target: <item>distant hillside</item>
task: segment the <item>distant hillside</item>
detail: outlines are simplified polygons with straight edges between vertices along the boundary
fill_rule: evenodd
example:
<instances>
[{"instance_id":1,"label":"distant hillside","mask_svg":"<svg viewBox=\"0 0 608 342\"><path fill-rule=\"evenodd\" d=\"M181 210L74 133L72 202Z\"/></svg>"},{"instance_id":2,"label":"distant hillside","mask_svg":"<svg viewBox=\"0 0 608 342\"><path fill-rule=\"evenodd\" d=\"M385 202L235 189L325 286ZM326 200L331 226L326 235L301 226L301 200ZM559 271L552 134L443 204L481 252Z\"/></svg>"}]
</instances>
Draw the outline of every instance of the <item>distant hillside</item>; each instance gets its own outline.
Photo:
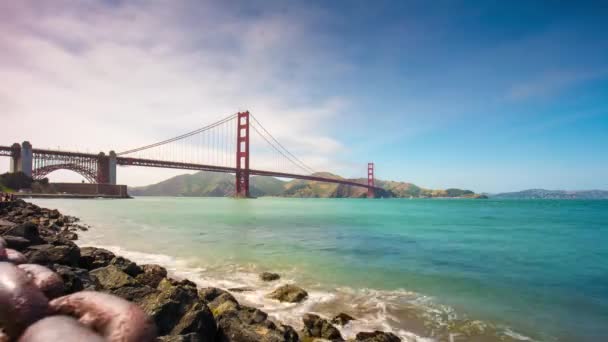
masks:
<instances>
[{"instance_id":1,"label":"distant hillside","mask_svg":"<svg viewBox=\"0 0 608 342\"><path fill-rule=\"evenodd\" d=\"M535 189L523 190L525 191L503 193L491 195L491 198L504 199L608 199L608 191L598 190L572 191L556 190Z\"/></svg>"},{"instance_id":2,"label":"distant hillside","mask_svg":"<svg viewBox=\"0 0 608 342\"><path fill-rule=\"evenodd\" d=\"M142 187L129 188L129 193L134 196L186 196L209 197L224 197L234 195L234 176L230 174L203 171L193 174L186 174L173 177L159 183ZM360 198L367 196L367 189L360 187L355 187L338 184L313 181L300 180L284 181L272 177L252 176L250 180L250 189L251 195L256 197L269 196L323 198ZM406 198L435 197L449 197L476 198L483 197L469 190L454 189L440 190L431 190L422 188L410 183L376 180L376 184L386 190L377 193L377 197L402 197ZM317 176L340 179L342 177L328 173L316 173ZM356 179L355 181L365 182L365 179Z\"/></svg>"}]
</instances>

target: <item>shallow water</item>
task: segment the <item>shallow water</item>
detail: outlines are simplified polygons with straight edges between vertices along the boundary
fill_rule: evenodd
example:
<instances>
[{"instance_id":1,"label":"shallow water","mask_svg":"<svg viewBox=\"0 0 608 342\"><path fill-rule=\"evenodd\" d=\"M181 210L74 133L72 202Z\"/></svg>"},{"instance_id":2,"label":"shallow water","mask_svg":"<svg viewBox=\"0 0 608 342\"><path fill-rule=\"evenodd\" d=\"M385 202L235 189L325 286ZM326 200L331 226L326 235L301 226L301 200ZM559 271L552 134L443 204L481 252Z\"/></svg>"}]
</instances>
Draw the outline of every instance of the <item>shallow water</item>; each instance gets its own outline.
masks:
<instances>
[{"instance_id":1,"label":"shallow water","mask_svg":"<svg viewBox=\"0 0 608 342\"><path fill-rule=\"evenodd\" d=\"M261 198L254 200L236 200L224 198L137 198L132 200L89 200L37 199L32 201L41 206L58 209L65 214L77 216L95 228L81 234L80 244L106 246L139 262L162 263L178 276L186 276L200 284L227 287L252 286L257 290L238 294L241 300L261 307L275 317L297 326L302 313L313 311L329 316L343 310L359 319L342 329L345 337L353 336L357 331L374 329L391 330L410 341L436 340L449 341L451 333L454 341L602 341L608 333L608 201L508 200L390 200ZM281 273L284 281L294 282L310 291L310 299L299 305L279 304L263 296L279 284L263 284L257 278L257 272L271 270Z\"/></svg>"}]
</instances>

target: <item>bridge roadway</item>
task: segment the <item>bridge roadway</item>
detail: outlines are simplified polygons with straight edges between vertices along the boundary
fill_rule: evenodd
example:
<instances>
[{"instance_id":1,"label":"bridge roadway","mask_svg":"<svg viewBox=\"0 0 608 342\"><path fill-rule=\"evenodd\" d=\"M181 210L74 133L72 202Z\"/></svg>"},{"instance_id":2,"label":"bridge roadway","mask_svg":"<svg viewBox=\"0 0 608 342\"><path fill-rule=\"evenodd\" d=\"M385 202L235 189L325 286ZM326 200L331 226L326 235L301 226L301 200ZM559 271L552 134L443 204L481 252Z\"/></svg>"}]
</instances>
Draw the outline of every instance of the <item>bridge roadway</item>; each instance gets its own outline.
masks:
<instances>
[{"instance_id":1,"label":"bridge roadway","mask_svg":"<svg viewBox=\"0 0 608 342\"><path fill-rule=\"evenodd\" d=\"M135 166L192 170L231 173L237 173L236 167L227 167L202 164L174 162L148 159L121 157L119 155L116 159L117 165L126 166ZM249 175L267 176L294 179L298 179L333 183L366 188L370 188L368 185L345 179L328 178L309 175L294 174L261 170L249 169ZM100 156L97 154L42 149L32 148L33 154L42 154L52 156L64 157L68 156L94 159ZM0 146L0 156L12 157L12 148L9 146ZM374 191L382 189L377 187L373 187Z\"/></svg>"}]
</instances>

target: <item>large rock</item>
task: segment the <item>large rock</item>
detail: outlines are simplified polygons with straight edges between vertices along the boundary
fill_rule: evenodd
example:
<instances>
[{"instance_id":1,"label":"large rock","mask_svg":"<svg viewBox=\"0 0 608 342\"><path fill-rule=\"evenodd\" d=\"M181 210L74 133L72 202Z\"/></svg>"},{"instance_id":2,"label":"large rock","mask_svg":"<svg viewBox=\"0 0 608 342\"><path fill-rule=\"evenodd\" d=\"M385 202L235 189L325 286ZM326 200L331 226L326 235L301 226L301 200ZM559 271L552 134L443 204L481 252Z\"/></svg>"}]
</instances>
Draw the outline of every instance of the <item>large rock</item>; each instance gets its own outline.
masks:
<instances>
[{"instance_id":1,"label":"large rock","mask_svg":"<svg viewBox=\"0 0 608 342\"><path fill-rule=\"evenodd\" d=\"M60 275L63 280L64 284L64 293L69 294L84 290L93 290L91 291L99 290L101 287L96 277L90 275L88 271L84 269L55 264L51 267L56 273Z\"/></svg>"},{"instance_id":2,"label":"large rock","mask_svg":"<svg viewBox=\"0 0 608 342\"><path fill-rule=\"evenodd\" d=\"M268 319L268 315L264 312L255 308L240 305L232 295L226 291L216 288L206 288L199 291L199 297L206 301L214 316L218 324L218 342L252 342L256 341L269 342L294 342L299 340L296 332L292 327L285 325L277 325Z\"/></svg>"},{"instance_id":3,"label":"large rock","mask_svg":"<svg viewBox=\"0 0 608 342\"><path fill-rule=\"evenodd\" d=\"M280 275L276 273L268 272L264 272L260 274L260 279L264 281L272 281L280 279Z\"/></svg>"},{"instance_id":4,"label":"large rock","mask_svg":"<svg viewBox=\"0 0 608 342\"><path fill-rule=\"evenodd\" d=\"M3 232L3 235L14 236L23 238L28 240L32 243L40 244L44 241L41 239L37 225L32 223L25 223L19 225L8 228Z\"/></svg>"},{"instance_id":5,"label":"large rock","mask_svg":"<svg viewBox=\"0 0 608 342\"><path fill-rule=\"evenodd\" d=\"M202 341L214 341L217 331L217 326L214 318L210 310L205 303L199 300L192 304L173 328L170 335L186 335L192 333L196 333L202 337Z\"/></svg>"},{"instance_id":6,"label":"large rock","mask_svg":"<svg viewBox=\"0 0 608 342\"><path fill-rule=\"evenodd\" d=\"M148 296L139 303L142 308L155 322L157 326L159 335L182 335L194 332L199 334L206 341L214 341L215 336L216 326L213 316L206 305L198 296L196 286L192 283L188 281L183 281L179 282L166 278L159 283L156 291Z\"/></svg>"},{"instance_id":7,"label":"large rock","mask_svg":"<svg viewBox=\"0 0 608 342\"><path fill-rule=\"evenodd\" d=\"M147 285L155 289L163 279L167 277L167 270L159 265L151 264L146 264L141 266L143 273L136 276L136 280L143 284Z\"/></svg>"},{"instance_id":8,"label":"large rock","mask_svg":"<svg viewBox=\"0 0 608 342\"><path fill-rule=\"evenodd\" d=\"M96 278L100 284L104 289L112 291L123 287L130 286L137 286L138 284L135 279L124 272L119 268L113 265L108 265L108 266L95 269L89 273Z\"/></svg>"},{"instance_id":9,"label":"large rock","mask_svg":"<svg viewBox=\"0 0 608 342\"><path fill-rule=\"evenodd\" d=\"M120 287L109 291L112 294L132 302L139 303L143 302L147 297L147 296L157 292L155 289L145 285L136 284L138 285Z\"/></svg>"},{"instance_id":10,"label":"large rock","mask_svg":"<svg viewBox=\"0 0 608 342\"><path fill-rule=\"evenodd\" d=\"M81 256L80 261L80 267L85 269L92 270L100 267L104 267L110 264L111 260L116 256L111 252L105 249L93 247L84 247L80 249Z\"/></svg>"},{"instance_id":11,"label":"large rock","mask_svg":"<svg viewBox=\"0 0 608 342\"><path fill-rule=\"evenodd\" d=\"M55 245L49 244L32 246L28 247L24 254L28 257L28 262L48 266L54 264L69 265L67 266L78 267L80 256L80 250L74 243L67 245Z\"/></svg>"},{"instance_id":12,"label":"large rock","mask_svg":"<svg viewBox=\"0 0 608 342\"><path fill-rule=\"evenodd\" d=\"M395 335L391 333L379 331L372 332L361 332L356 335L355 341L368 342L399 342L402 340Z\"/></svg>"},{"instance_id":13,"label":"large rock","mask_svg":"<svg viewBox=\"0 0 608 342\"><path fill-rule=\"evenodd\" d=\"M346 325L347 323L356 319L345 313L339 313L339 314L332 318L331 322L334 324L336 324L342 326Z\"/></svg>"},{"instance_id":14,"label":"large rock","mask_svg":"<svg viewBox=\"0 0 608 342\"><path fill-rule=\"evenodd\" d=\"M275 299L284 302L297 303L302 301L308 297L308 293L300 287L293 285L287 284L279 287L266 296L269 298Z\"/></svg>"},{"instance_id":15,"label":"large rock","mask_svg":"<svg viewBox=\"0 0 608 342\"><path fill-rule=\"evenodd\" d=\"M6 235L7 236L3 236L3 237L7 244L7 247L19 251L23 251L23 250L31 245L31 241L23 237Z\"/></svg>"},{"instance_id":16,"label":"large rock","mask_svg":"<svg viewBox=\"0 0 608 342\"><path fill-rule=\"evenodd\" d=\"M135 277L143 272L142 268L135 263L131 261L128 259L118 256L117 256L110 261L110 265L116 266L116 267L120 269L125 273L133 277Z\"/></svg>"},{"instance_id":17,"label":"large rock","mask_svg":"<svg viewBox=\"0 0 608 342\"><path fill-rule=\"evenodd\" d=\"M333 341L344 341L338 329L326 320L314 314L307 313L303 316L302 320L304 324L304 327L302 331L302 335L307 338L320 338Z\"/></svg>"}]
</instances>

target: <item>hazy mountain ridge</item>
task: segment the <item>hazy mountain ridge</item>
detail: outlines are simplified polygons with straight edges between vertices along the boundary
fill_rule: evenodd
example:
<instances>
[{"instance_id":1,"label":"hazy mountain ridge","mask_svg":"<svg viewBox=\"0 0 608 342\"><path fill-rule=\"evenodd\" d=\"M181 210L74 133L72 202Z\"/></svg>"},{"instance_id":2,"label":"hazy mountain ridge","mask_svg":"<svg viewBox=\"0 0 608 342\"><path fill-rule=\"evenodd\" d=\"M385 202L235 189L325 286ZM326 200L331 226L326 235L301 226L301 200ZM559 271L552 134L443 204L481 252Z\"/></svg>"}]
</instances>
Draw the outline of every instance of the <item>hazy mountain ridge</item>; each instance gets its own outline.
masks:
<instances>
[{"instance_id":1,"label":"hazy mountain ridge","mask_svg":"<svg viewBox=\"0 0 608 342\"><path fill-rule=\"evenodd\" d=\"M194 174L187 174L176 176L152 185L129 188L129 193L134 196L166 196L223 197L234 195L234 176L230 174L200 171ZM331 183L302 180L285 181L272 177L252 176L250 180L250 189L251 195L256 197L269 196L321 198L360 198L367 196L367 190L363 188ZM376 185L385 189L376 195L380 197L416 198L425 197L450 197L475 198L484 197L469 190L454 189L438 190L424 189L411 183L391 181L376 180ZM328 173L316 173L320 176L338 178L342 177ZM367 180L362 178L353 180L364 184Z\"/></svg>"},{"instance_id":2,"label":"hazy mountain ridge","mask_svg":"<svg viewBox=\"0 0 608 342\"><path fill-rule=\"evenodd\" d=\"M585 190L575 191L557 190L535 189L522 190L524 191L502 193L490 195L491 198L502 199L608 199L608 191L602 190Z\"/></svg>"}]
</instances>

